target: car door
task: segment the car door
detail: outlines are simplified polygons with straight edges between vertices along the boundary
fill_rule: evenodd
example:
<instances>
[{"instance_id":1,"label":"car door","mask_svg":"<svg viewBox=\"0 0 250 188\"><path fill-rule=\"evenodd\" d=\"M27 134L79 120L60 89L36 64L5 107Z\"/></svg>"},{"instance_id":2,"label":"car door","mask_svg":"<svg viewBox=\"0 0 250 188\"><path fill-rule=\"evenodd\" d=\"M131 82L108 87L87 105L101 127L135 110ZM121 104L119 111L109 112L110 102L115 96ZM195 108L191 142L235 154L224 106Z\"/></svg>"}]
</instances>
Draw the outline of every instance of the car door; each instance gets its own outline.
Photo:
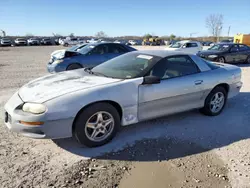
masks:
<instances>
[{"instance_id":1,"label":"car door","mask_svg":"<svg viewBox=\"0 0 250 188\"><path fill-rule=\"evenodd\" d=\"M235 63L239 61L239 49L237 44L233 44L235 45L232 45L227 54L225 54L225 61L228 63Z\"/></svg>"},{"instance_id":2,"label":"car door","mask_svg":"<svg viewBox=\"0 0 250 188\"><path fill-rule=\"evenodd\" d=\"M108 52L108 46L105 44L100 44L96 46L93 46L93 48L88 54L87 53L83 59L83 63L87 65L89 67L93 67L98 65L108 60L108 59L106 55Z\"/></svg>"},{"instance_id":3,"label":"car door","mask_svg":"<svg viewBox=\"0 0 250 188\"><path fill-rule=\"evenodd\" d=\"M202 99L203 93L203 81L200 77L200 71L198 67L191 58L187 55L180 55L176 56L168 57L159 61L152 69L149 74L161 78L161 82L159 84L143 85L139 85L139 95L138 114L139 120L144 120L187 110L194 108L202 107L204 102Z\"/></svg>"},{"instance_id":4,"label":"car door","mask_svg":"<svg viewBox=\"0 0 250 188\"><path fill-rule=\"evenodd\" d=\"M243 44L240 44L238 45L239 49L238 62L242 63L246 62L247 59L250 54L250 48L247 46Z\"/></svg>"}]
</instances>

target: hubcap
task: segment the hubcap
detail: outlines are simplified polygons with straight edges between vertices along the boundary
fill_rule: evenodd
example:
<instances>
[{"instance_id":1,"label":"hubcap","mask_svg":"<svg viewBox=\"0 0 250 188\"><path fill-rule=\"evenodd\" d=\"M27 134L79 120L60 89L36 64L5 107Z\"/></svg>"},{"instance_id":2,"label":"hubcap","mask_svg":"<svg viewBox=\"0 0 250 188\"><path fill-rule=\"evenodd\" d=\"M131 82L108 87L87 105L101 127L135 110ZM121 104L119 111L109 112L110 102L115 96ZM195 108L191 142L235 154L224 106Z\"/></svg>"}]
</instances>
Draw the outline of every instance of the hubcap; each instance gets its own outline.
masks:
<instances>
[{"instance_id":1,"label":"hubcap","mask_svg":"<svg viewBox=\"0 0 250 188\"><path fill-rule=\"evenodd\" d=\"M114 120L113 116L109 113L104 111L100 111L91 116L87 121L85 127L85 131L87 138L93 141L97 141L99 142L105 140L112 132L114 128Z\"/></svg>"},{"instance_id":2,"label":"hubcap","mask_svg":"<svg viewBox=\"0 0 250 188\"><path fill-rule=\"evenodd\" d=\"M219 58L219 62L224 63L224 59L223 58Z\"/></svg>"},{"instance_id":3,"label":"hubcap","mask_svg":"<svg viewBox=\"0 0 250 188\"><path fill-rule=\"evenodd\" d=\"M219 112L222 108L224 104L225 100L225 97L223 93L221 92L217 92L212 98L210 102L210 110L214 113L215 113Z\"/></svg>"}]
</instances>

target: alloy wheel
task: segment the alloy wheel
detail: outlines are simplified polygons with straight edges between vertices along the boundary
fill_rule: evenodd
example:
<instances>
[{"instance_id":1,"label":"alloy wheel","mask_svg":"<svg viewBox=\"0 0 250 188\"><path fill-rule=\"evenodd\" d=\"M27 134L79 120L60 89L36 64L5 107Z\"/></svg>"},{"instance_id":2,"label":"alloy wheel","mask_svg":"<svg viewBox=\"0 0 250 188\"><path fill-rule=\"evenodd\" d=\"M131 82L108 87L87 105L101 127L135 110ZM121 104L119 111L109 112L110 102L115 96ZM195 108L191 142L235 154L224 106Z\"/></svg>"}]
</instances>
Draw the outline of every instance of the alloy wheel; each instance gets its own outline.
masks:
<instances>
[{"instance_id":1,"label":"alloy wheel","mask_svg":"<svg viewBox=\"0 0 250 188\"><path fill-rule=\"evenodd\" d=\"M85 133L88 139L92 141L99 142L105 140L112 132L114 128L114 120L113 116L109 113L104 111L100 111L92 115L87 121L85 127Z\"/></svg>"},{"instance_id":2,"label":"alloy wheel","mask_svg":"<svg viewBox=\"0 0 250 188\"><path fill-rule=\"evenodd\" d=\"M222 92L219 92L215 93L210 102L210 109L213 113L217 113L218 112L223 108L225 101L225 97L223 93Z\"/></svg>"}]
</instances>

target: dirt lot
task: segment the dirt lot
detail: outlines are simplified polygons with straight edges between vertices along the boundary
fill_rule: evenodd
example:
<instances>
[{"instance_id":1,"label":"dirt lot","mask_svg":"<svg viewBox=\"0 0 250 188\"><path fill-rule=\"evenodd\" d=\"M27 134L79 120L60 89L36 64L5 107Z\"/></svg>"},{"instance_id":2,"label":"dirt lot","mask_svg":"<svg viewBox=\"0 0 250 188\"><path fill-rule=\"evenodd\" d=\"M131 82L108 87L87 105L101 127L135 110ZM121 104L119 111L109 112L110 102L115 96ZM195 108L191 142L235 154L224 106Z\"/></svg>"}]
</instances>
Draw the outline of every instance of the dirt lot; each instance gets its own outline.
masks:
<instances>
[{"instance_id":1,"label":"dirt lot","mask_svg":"<svg viewBox=\"0 0 250 188\"><path fill-rule=\"evenodd\" d=\"M0 148L0 181L1 187L20 187L119 187L124 188L131 187L155 187L159 188L166 187L178 188L183 187L221 187L250 188L250 182L250 105L250 66L240 65L242 69L244 86L238 96L229 101L223 113L216 117L209 117L201 115L197 110L142 123L124 128L111 143L101 147L91 149L80 146L72 139L48 140L36 140L23 137L9 131L3 123L3 106L10 96L22 85L32 79L46 74L46 66L51 52L62 47L54 46L48 47L24 47L0 48ZM146 47L158 49L162 47Z\"/></svg>"}]
</instances>

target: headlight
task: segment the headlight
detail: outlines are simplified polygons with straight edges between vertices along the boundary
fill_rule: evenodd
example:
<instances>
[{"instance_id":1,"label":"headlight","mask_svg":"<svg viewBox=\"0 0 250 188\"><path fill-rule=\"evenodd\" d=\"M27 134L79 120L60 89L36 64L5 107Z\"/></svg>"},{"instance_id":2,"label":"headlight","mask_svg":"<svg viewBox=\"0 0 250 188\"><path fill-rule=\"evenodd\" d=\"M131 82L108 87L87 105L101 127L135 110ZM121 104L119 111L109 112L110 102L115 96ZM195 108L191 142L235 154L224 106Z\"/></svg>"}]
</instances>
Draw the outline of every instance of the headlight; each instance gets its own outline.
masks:
<instances>
[{"instance_id":1,"label":"headlight","mask_svg":"<svg viewBox=\"0 0 250 188\"><path fill-rule=\"evenodd\" d=\"M35 114L40 114L45 112L46 110L46 106L42 104L32 103L25 103L22 108L23 111L25 112L29 112Z\"/></svg>"},{"instance_id":2,"label":"headlight","mask_svg":"<svg viewBox=\"0 0 250 188\"><path fill-rule=\"evenodd\" d=\"M58 59L54 61L53 64L58 64L64 61L62 59Z\"/></svg>"},{"instance_id":3,"label":"headlight","mask_svg":"<svg viewBox=\"0 0 250 188\"><path fill-rule=\"evenodd\" d=\"M209 55L208 58L214 58L218 57L218 55Z\"/></svg>"}]
</instances>

